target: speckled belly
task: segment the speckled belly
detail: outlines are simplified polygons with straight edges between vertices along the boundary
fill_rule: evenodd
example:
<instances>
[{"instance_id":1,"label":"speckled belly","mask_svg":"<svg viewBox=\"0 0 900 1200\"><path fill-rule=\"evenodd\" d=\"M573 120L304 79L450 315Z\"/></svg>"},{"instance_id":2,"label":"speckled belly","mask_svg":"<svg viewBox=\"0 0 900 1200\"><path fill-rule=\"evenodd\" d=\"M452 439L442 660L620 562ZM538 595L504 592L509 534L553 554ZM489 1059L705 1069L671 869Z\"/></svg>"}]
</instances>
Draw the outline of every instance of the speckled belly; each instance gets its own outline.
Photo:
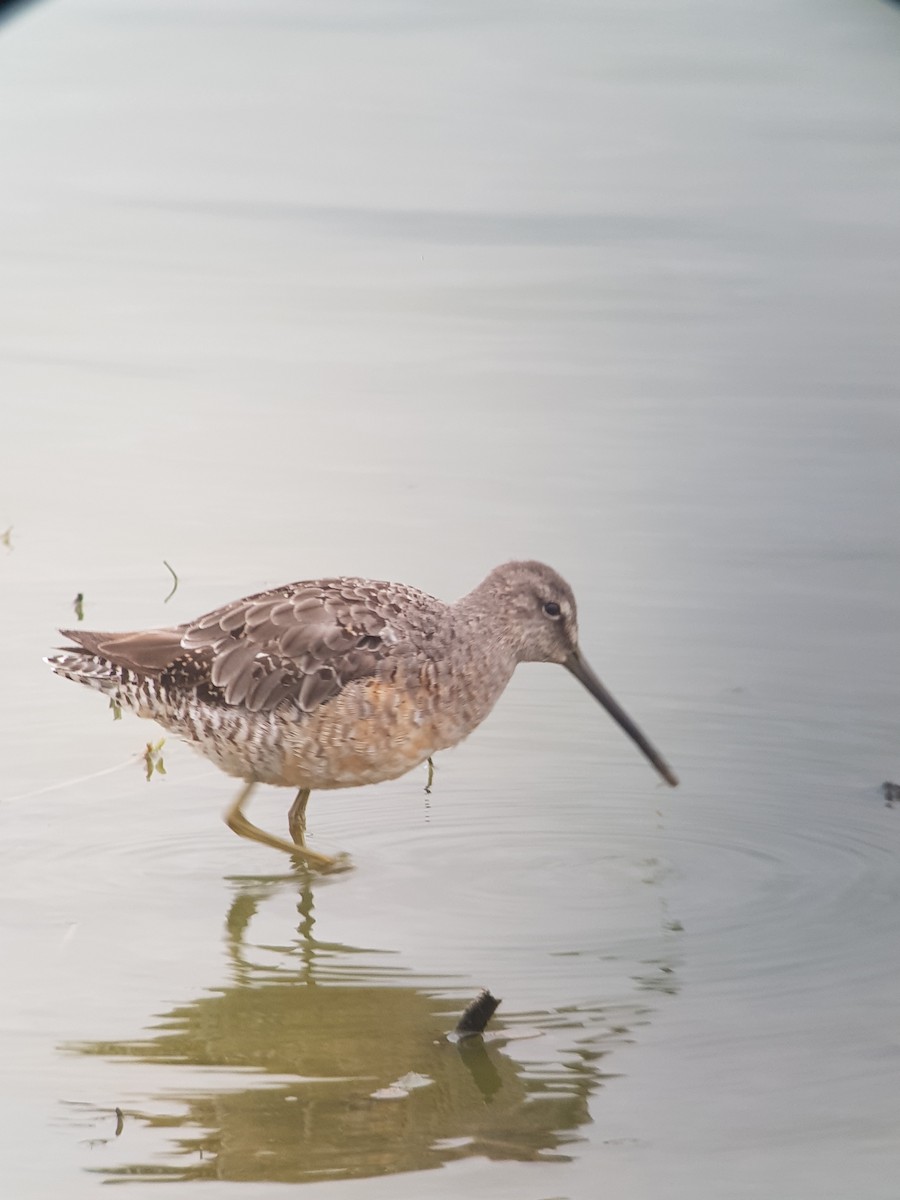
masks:
<instances>
[{"instance_id":1,"label":"speckled belly","mask_svg":"<svg viewBox=\"0 0 900 1200\"><path fill-rule=\"evenodd\" d=\"M348 686L341 695L299 723L284 729L282 781L293 786L323 789L365 785L399 777L438 751L460 742L474 727L463 712L455 714L434 705L434 696L423 689L412 690L383 681L371 680Z\"/></svg>"},{"instance_id":2,"label":"speckled belly","mask_svg":"<svg viewBox=\"0 0 900 1200\"><path fill-rule=\"evenodd\" d=\"M185 705L177 712L158 713L144 712L187 740L229 775L262 783L318 790L366 785L399 777L438 751L456 744L471 732L487 712L462 702L445 706L429 687L412 688L384 680L371 679L348 685L339 696L307 715L290 708L254 714L238 708Z\"/></svg>"}]
</instances>

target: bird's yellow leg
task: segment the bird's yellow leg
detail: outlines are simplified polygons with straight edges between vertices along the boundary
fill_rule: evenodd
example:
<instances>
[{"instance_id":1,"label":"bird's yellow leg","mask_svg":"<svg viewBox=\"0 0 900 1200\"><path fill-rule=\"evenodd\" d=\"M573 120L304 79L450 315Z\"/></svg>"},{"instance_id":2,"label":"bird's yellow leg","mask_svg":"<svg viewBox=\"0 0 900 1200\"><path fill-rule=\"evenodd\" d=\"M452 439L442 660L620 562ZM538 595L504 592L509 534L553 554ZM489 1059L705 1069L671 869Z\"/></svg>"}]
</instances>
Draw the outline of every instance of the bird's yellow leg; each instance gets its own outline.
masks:
<instances>
[{"instance_id":1,"label":"bird's yellow leg","mask_svg":"<svg viewBox=\"0 0 900 1200\"><path fill-rule=\"evenodd\" d=\"M303 846L305 842L306 819L305 815L307 803L310 795L310 789L301 787L289 811L288 818L289 831L295 844Z\"/></svg>"},{"instance_id":2,"label":"bird's yellow leg","mask_svg":"<svg viewBox=\"0 0 900 1200\"><path fill-rule=\"evenodd\" d=\"M311 850L304 845L290 842L262 830L250 822L242 810L255 785L251 782L244 786L226 813L224 819L229 828L240 836L283 851L304 862L315 869L326 871L346 869L349 864L346 856L331 857Z\"/></svg>"}]
</instances>

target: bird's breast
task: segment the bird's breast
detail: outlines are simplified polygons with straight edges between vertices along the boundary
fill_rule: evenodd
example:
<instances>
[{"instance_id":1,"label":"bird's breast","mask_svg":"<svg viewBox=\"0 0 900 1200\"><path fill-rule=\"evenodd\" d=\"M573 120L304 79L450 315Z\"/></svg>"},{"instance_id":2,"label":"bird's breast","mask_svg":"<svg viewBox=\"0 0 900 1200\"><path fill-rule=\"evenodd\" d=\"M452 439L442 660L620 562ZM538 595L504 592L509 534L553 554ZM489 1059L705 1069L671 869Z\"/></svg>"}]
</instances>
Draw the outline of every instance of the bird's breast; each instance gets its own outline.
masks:
<instances>
[{"instance_id":1,"label":"bird's breast","mask_svg":"<svg viewBox=\"0 0 900 1200\"><path fill-rule=\"evenodd\" d=\"M355 786L396 778L439 751L456 745L482 721L496 698L477 688L466 687L466 680L423 669L413 677L356 681L344 688L341 694L284 731L284 783L313 789Z\"/></svg>"}]
</instances>

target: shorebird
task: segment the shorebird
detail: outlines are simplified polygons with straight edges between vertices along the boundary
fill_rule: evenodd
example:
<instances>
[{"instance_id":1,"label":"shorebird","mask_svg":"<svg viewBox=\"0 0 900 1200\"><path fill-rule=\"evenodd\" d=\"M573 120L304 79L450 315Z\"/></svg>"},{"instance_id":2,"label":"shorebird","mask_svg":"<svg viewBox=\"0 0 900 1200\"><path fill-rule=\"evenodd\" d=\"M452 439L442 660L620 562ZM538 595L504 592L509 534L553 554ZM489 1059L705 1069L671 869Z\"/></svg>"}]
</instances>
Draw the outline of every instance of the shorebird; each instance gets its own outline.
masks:
<instances>
[{"instance_id":1,"label":"shorebird","mask_svg":"<svg viewBox=\"0 0 900 1200\"><path fill-rule=\"evenodd\" d=\"M224 817L233 832L291 854L320 870L334 869L345 862L310 849L304 839L306 806L311 790L360 786L396 778L467 737L489 715L520 662L550 662L565 666L603 706L672 787L679 782L668 764L598 679L579 649L575 598L569 585L547 565L527 560L498 566L469 594L449 605L408 585L347 577L290 583L230 603L183 625L133 632L60 631L75 644L46 659L55 673L105 693L115 705L155 721L191 744L225 772L246 782ZM242 810L257 782L298 789L288 817L289 841L254 826Z\"/></svg>"}]
</instances>

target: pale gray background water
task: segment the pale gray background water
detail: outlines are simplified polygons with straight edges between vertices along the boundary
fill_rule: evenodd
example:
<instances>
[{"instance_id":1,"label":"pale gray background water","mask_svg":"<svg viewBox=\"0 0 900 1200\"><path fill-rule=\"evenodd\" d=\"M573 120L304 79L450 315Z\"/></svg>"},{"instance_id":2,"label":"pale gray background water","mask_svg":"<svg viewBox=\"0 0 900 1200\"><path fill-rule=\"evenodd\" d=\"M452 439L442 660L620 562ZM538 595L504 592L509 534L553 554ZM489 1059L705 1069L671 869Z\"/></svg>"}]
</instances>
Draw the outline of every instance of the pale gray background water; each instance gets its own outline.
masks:
<instances>
[{"instance_id":1,"label":"pale gray background water","mask_svg":"<svg viewBox=\"0 0 900 1200\"><path fill-rule=\"evenodd\" d=\"M172 1173L167 1195L195 1194L194 1177L244 1181L241 1196L274 1195L312 1179L305 1194L350 1197L862 1197L894 1200L900 1168L900 811L885 807L878 785L900 774L898 399L900 304L900 11L872 0L773 2L333 3L71 0L34 6L0 28L0 532L11 524L11 550L1 547L3 767L0 812L0 1137L4 1196L91 1196L104 1178ZM113 724L101 698L52 678L39 663L83 591L86 626L120 628L178 621L263 585L332 572L401 578L450 599L508 556L550 560L576 587L585 653L684 778L672 794L570 678L550 667L523 668L491 720L462 748L441 757L431 797L420 774L378 788L312 798L315 844L352 853L355 872L305 886L273 851L236 840L219 821L233 785L169 741L166 778L147 784L131 758L155 732L131 719ZM505 998L495 1028L530 1033L472 1064L434 1040L481 984ZM412 1070L435 1082L394 1101L369 1096ZM273 791L252 808L260 822L281 829L289 797ZM203 1195L238 1194L222 1181Z\"/></svg>"}]
</instances>

